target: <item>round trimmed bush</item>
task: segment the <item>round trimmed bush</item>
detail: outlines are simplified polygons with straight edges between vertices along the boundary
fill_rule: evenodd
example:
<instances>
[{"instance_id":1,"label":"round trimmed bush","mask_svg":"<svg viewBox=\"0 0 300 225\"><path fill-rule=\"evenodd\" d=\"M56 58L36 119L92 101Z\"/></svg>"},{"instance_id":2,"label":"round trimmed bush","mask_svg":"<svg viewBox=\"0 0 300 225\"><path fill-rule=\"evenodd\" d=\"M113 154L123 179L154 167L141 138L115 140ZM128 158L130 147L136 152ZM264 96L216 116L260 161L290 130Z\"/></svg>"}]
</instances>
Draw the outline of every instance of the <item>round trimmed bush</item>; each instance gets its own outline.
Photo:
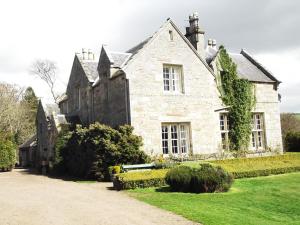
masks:
<instances>
[{"instance_id":1,"label":"round trimmed bush","mask_svg":"<svg viewBox=\"0 0 300 225\"><path fill-rule=\"evenodd\" d=\"M190 185L192 177L193 171L194 170L190 167L184 166L177 166L179 167L175 167L169 170L166 175L166 182L174 191L187 192L190 190Z\"/></svg>"},{"instance_id":2,"label":"round trimmed bush","mask_svg":"<svg viewBox=\"0 0 300 225\"><path fill-rule=\"evenodd\" d=\"M201 164L199 168L192 168L185 166L180 166L172 169L167 173L166 178L166 183L170 185L170 186L173 191L188 192L196 193L211 192L223 192L228 191L231 186L233 182L233 176L220 167L215 167L209 164Z\"/></svg>"}]
</instances>

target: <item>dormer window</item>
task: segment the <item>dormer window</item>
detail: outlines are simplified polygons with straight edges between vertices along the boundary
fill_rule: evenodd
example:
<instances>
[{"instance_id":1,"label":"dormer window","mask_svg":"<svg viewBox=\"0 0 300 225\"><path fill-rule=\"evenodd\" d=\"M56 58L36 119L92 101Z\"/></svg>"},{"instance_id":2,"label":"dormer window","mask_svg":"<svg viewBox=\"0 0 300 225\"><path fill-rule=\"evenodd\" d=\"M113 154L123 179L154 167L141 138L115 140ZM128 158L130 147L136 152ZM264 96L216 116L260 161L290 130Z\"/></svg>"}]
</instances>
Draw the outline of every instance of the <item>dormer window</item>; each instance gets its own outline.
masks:
<instances>
[{"instance_id":1,"label":"dormer window","mask_svg":"<svg viewBox=\"0 0 300 225\"><path fill-rule=\"evenodd\" d=\"M183 92L182 77L182 66L174 65L164 65L163 68L163 79L164 91L167 92L181 93Z\"/></svg>"}]
</instances>

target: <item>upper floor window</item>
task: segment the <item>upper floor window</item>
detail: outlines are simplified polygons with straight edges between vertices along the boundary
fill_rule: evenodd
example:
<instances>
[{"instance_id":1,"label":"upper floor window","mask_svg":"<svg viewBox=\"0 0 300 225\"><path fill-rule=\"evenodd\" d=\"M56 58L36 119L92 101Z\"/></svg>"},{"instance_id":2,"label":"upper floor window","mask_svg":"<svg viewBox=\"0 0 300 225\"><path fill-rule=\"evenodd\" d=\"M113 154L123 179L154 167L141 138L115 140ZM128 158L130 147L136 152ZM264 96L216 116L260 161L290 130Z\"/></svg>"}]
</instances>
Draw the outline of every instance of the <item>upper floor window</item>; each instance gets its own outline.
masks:
<instances>
[{"instance_id":1,"label":"upper floor window","mask_svg":"<svg viewBox=\"0 0 300 225\"><path fill-rule=\"evenodd\" d=\"M182 77L182 66L170 65L164 65L163 68L163 79L164 91L169 92L183 92Z\"/></svg>"}]
</instances>

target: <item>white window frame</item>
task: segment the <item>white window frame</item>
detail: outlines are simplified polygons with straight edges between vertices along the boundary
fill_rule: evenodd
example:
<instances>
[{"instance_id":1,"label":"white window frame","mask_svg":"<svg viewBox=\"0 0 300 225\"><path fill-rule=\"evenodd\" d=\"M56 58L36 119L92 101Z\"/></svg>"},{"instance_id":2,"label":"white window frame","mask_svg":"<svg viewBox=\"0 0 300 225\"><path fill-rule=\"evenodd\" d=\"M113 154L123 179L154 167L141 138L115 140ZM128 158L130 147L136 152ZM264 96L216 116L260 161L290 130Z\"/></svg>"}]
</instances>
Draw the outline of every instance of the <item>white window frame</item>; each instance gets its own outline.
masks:
<instances>
[{"instance_id":1,"label":"white window frame","mask_svg":"<svg viewBox=\"0 0 300 225\"><path fill-rule=\"evenodd\" d=\"M263 113L252 113L252 129L250 141L250 145L252 150L264 150L265 148L265 141L264 122L264 117Z\"/></svg>"},{"instance_id":2,"label":"white window frame","mask_svg":"<svg viewBox=\"0 0 300 225\"><path fill-rule=\"evenodd\" d=\"M229 150L229 120L228 113L220 113L219 117L220 129L221 135L221 139L222 149L225 150Z\"/></svg>"},{"instance_id":3,"label":"white window frame","mask_svg":"<svg viewBox=\"0 0 300 225\"><path fill-rule=\"evenodd\" d=\"M190 127L189 123L162 123L161 125L162 145L162 151L163 155L174 155L176 156L181 155L185 155L189 154L190 150Z\"/></svg>"},{"instance_id":4,"label":"white window frame","mask_svg":"<svg viewBox=\"0 0 300 225\"><path fill-rule=\"evenodd\" d=\"M170 65L164 64L163 67L163 89L165 93L183 93L183 73L182 66L180 65Z\"/></svg>"}]
</instances>

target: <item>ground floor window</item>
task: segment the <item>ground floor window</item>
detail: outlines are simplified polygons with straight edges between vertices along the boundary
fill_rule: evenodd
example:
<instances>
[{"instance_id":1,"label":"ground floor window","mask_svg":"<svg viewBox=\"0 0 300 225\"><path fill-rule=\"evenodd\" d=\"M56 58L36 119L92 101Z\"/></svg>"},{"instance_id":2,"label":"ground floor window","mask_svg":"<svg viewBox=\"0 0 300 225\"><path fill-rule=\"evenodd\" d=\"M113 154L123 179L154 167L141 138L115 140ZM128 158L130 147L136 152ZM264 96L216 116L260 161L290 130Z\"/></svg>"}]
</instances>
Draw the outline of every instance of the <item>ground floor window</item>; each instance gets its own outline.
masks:
<instances>
[{"instance_id":1,"label":"ground floor window","mask_svg":"<svg viewBox=\"0 0 300 225\"><path fill-rule=\"evenodd\" d=\"M189 151L189 145L190 141L189 134L189 125L185 123L173 123L167 124L163 123L161 127L162 133L162 150L163 154L187 154Z\"/></svg>"},{"instance_id":2,"label":"ground floor window","mask_svg":"<svg viewBox=\"0 0 300 225\"><path fill-rule=\"evenodd\" d=\"M264 131L263 114L261 113L253 113L252 118L252 128L251 143L252 149L259 150L265 149L264 148Z\"/></svg>"},{"instance_id":3,"label":"ground floor window","mask_svg":"<svg viewBox=\"0 0 300 225\"><path fill-rule=\"evenodd\" d=\"M224 150L228 150L229 148L229 135L228 137L229 131L229 123L228 114L226 113L221 113L219 117L220 124L220 128L222 144L222 149Z\"/></svg>"},{"instance_id":4,"label":"ground floor window","mask_svg":"<svg viewBox=\"0 0 300 225\"><path fill-rule=\"evenodd\" d=\"M254 150L263 150L265 145L264 142L264 128L263 117L263 113L253 113L252 116L252 127L250 148ZM219 117L220 126L220 130L222 143L222 149L224 150L228 150L229 148L229 130L230 132L228 114L226 113L221 113Z\"/></svg>"}]
</instances>

